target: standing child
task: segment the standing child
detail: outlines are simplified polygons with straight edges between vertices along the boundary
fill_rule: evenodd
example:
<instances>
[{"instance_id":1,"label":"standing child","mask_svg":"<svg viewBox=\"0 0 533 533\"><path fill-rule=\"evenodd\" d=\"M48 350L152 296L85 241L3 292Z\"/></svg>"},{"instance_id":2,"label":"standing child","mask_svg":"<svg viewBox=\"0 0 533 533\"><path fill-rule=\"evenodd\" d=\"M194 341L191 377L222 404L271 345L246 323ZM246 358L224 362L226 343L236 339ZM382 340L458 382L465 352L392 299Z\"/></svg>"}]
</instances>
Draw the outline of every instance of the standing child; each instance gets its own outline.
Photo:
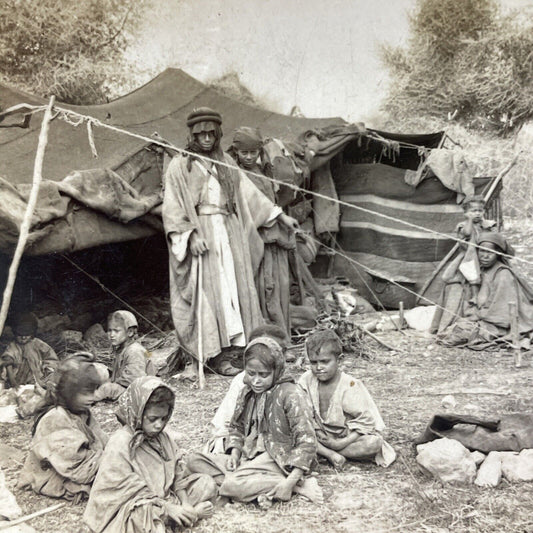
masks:
<instances>
[{"instance_id":1,"label":"standing child","mask_svg":"<svg viewBox=\"0 0 533 533\"><path fill-rule=\"evenodd\" d=\"M95 401L108 400L117 400L136 378L154 374L153 365L146 350L140 343L136 341L138 324L136 318L131 312L124 310L118 310L108 316L108 336L111 342L114 359L113 366L109 382L104 383L95 393Z\"/></svg>"},{"instance_id":2,"label":"standing child","mask_svg":"<svg viewBox=\"0 0 533 533\"><path fill-rule=\"evenodd\" d=\"M395 460L396 454L390 445L384 441L380 434L385 426L375 403L363 383L359 380L339 370L339 359L342 354L342 342L332 330L323 330L313 334L306 340L306 349L311 368L300 377L299 384L304 390L312 404L318 445L318 454L324 456L337 468L341 468L347 460L358 460L373 459L381 466L388 466Z\"/></svg>"},{"instance_id":3,"label":"standing child","mask_svg":"<svg viewBox=\"0 0 533 533\"><path fill-rule=\"evenodd\" d=\"M154 376L145 376L135 380L121 397L119 401L118 417L125 425L112 435L103 455L101 466L92 489L84 516L84 520L93 532L100 533L165 533L167 525L189 527L198 520L213 514L213 505L209 500L216 496L216 485L209 476L193 475L184 477L180 471L179 455L176 445L164 428L171 416L174 405L174 393L161 379Z\"/></svg>"},{"instance_id":4,"label":"standing child","mask_svg":"<svg viewBox=\"0 0 533 533\"><path fill-rule=\"evenodd\" d=\"M58 385L48 394L49 403L37 418L33 430L33 436L30 451L20 477L19 486L24 487L30 486L36 493L51 497L61 497L78 502L84 495L88 495L92 483L98 469L107 437L103 432L90 410L95 389L101 382L96 368L84 358L75 355L62 362L57 372Z\"/></svg>"},{"instance_id":5,"label":"standing child","mask_svg":"<svg viewBox=\"0 0 533 533\"><path fill-rule=\"evenodd\" d=\"M249 343L244 353L245 373L245 386L238 398L225 447L226 454L212 454L194 453L189 459L188 466L191 471L210 474L219 486L219 495L238 501L249 502L257 499L261 505L269 505L272 500L289 501L293 493L298 493L315 502L322 502L322 492L314 477L304 479L316 457L316 443L309 406L300 388L284 373L285 361L282 348L274 339L264 336L255 339Z\"/></svg>"},{"instance_id":6,"label":"standing child","mask_svg":"<svg viewBox=\"0 0 533 533\"><path fill-rule=\"evenodd\" d=\"M8 345L1 358L1 366L5 368L7 385L14 388L20 385L34 384L44 397L44 393L48 388L54 371L58 363L58 359L54 350L45 342L35 337L37 330L37 317L32 313L26 313L16 317L14 326L15 340Z\"/></svg>"}]
</instances>

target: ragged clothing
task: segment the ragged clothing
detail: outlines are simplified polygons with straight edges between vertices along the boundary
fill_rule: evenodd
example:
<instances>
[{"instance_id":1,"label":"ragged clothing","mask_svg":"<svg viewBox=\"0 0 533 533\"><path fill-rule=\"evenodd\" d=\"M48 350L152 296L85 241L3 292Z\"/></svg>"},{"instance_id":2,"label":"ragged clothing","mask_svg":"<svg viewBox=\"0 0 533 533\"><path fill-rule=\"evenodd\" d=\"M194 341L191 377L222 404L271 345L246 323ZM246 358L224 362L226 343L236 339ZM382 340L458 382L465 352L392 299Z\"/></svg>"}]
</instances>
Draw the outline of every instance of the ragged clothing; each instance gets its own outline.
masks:
<instances>
[{"instance_id":1,"label":"ragged clothing","mask_svg":"<svg viewBox=\"0 0 533 533\"><path fill-rule=\"evenodd\" d=\"M100 401L106 399L111 400L115 400L120 397L129 385L136 379L143 376L155 374L152 362L147 351L139 342L132 340L128 340L120 347L114 348L112 353L114 357L113 367L111 372L110 381L103 384L95 391L95 401Z\"/></svg>"},{"instance_id":2,"label":"ragged clothing","mask_svg":"<svg viewBox=\"0 0 533 533\"><path fill-rule=\"evenodd\" d=\"M290 335L290 284L289 261L289 250L295 250L296 246L295 235L279 223L275 223L270 227L259 228L259 233L264 243L264 253L256 277L257 291L262 314L266 321L282 328ZM243 170L252 182L270 201L275 202L275 193L273 183L266 179L262 179L254 174L264 174L257 164L250 172Z\"/></svg>"},{"instance_id":3,"label":"ragged clothing","mask_svg":"<svg viewBox=\"0 0 533 533\"><path fill-rule=\"evenodd\" d=\"M12 383L11 386L15 386L29 384L37 384L43 388L47 388L47 384L58 363L58 358L54 350L45 342L37 338L33 338L24 344L19 344L13 341L7 347L1 358L4 365L12 364L15 370L14 376L16 383Z\"/></svg>"},{"instance_id":4,"label":"ragged clothing","mask_svg":"<svg viewBox=\"0 0 533 533\"><path fill-rule=\"evenodd\" d=\"M84 515L84 520L94 533L165 533L167 518L164 502L181 503L176 495L178 491L186 491L190 505L211 499L216 492L210 478L197 475L185 477L181 469L180 455L175 442L165 430L153 438L148 438L142 431L142 418L147 402L156 388L167 387L158 377L146 376L135 381L120 398L118 417L125 425L112 435L102 457L101 467L95 480Z\"/></svg>"},{"instance_id":5,"label":"ragged clothing","mask_svg":"<svg viewBox=\"0 0 533 533\"><path fill-rule=\"evenodd\" d=\"M88 494L99 467L107 437L91 413L75 414L60 405L48 411L38 422L32 441L31 448L19 480L19 487L31 486L36 493L51 497L71 499L80 492Z\"/></svg>"},{"instance_id":6,"label":"ragged clothing","mask_svg":"<svg viewBox=\"0 0 533 533\"><path fill-rule=\"evenodd\" d=\"M254 278L263 257L264 244L256 228L272 225L282 211L260 192L242 171L226 168L233 195L231 202L219 181L217 168L194 158L192 162L187 158L178 155L171 162L166 173L163 212L165 231L172 251L169 255L171 310L178 337L183 348L190 353L199 354L199 322L201 326L203 358L213 358L228 346L244 346L250 331L264 322L259 304ZM192 231L207 241L208 251L201 256L193 256L188 245ZM224 153L224 163L235 166L233 159ZM201 264L201 284L198 276ZM197 316L200 308L202 312L201 319ZM200 284L203 290L199 296Z\"/></svg>"},{"instance_id":7,"label":"ragged clothing","mask_svg":"<svg viewBox=\"0 0 533 533\"><path fill-rule=\"evenodd\" d=\"M298 383L302 387L313 408L313 417L315 430L323 432L328 436L339 437L346 437L350 432L355 431L363 435L380 433L385 429L385 425L377 407L369 392L361 381L343 372L331 399L327 414L323 417L320 413L319 382L309 369L301 377ZM376 455L375 462L381 466L388 466L396 459L396 454L392 447L387 442L383 441L382 450Z\"/></svg>"},{"instance_id":8,"label":"ragged clothing","mask_svg":"<svg viewBox=\"0 0 533 533\"><path fill-rule=\"evenodd\" d=\"M248 386L242 390L237 402L226 444L226 450L233 448L241 450L247 459L252 459L264 449L287 475L295 466L308 473L316 456L316 439L312 422L312 416L306 399L300 388L288 377L262 395L264 402L255 402L254 394ZM254 431L263 442L259 445L249 440Z\"/></svg>"},{"instance_id":9,"label":"ragged clothing","mask_svg":"<svg viewBox=\"0 0 533 533\"><path fill-rule=\"evenodd\" d=\"M533 293L525 281L513 271L513 269L498 260L494 265L482 272L481 284L476 306L471 305L467 307L464 318L458 321L442 333L440 339L444 344L453 345L463 344L471 347L506 336L510 332L511 322L509 303L515 303L518 315L518 331L523 336L528 336L533 330Z\"/></svg>"}]
</instances>

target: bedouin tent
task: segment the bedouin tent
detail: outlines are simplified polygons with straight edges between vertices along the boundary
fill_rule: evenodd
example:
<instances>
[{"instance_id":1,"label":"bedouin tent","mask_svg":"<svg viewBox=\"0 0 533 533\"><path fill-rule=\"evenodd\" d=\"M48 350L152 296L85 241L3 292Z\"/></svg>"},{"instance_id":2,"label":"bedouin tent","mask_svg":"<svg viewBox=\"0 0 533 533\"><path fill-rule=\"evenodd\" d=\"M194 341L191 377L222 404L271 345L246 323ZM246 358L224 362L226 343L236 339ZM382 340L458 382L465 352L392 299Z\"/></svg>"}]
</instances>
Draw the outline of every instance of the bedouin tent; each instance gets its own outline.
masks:
<instances>
[{"instance_id":1,"label":"bedouin tent","mask_svg":"<svg viewBox=\"0 0 533 533\"><path fill-rule=\"evenodd\" d=\"M187 137L186 116L195 107L210 106L223 114L224 148L230 143L234 129L243 125L259 127L265 137L283 140L280 153L274 152L274 176L289 182L286 158L295 161L292 167L310 179L292 180L314 192L444 233L450 233L462 216L456 192L429 170L418 174L416 186L406 181L408 171L411 179L424 164L426 152L442 146L444 132L426 135L398 135L367 129L361 124L349 124L340 118L318 119L285 116L245 104L221 94L178 69L168 69L150 82L129 94L106 104L87 106L57 105L77 113L66 117L62 114L52 122L43 167L43 181L25 255L30 256L74 252L102 245L135 240L160 233L162 229L160 214L165 151L150 141L134 138L82 120L78 116L92 117L105 124L149 137L166 140L174 146L185 147ZM404 227L400 222L381 218L376 214L353 209L301 192L292 196L287 203L311 205L312 232L335 249L340 249L372 271L363 275L390 308L396 306L399 300L410 301L409 296L398 288L398 282L418 291L453 244L453 240ZM14 116L4 117L0 124L0 251L8 257L14 248L30 187L42 113L36 113L25 127L5 127L20 120ZM326 256L318 260L315 270L323 275L337 272L347 276L369 296L367 288L352 265L338 255L332 260ZM44 105L47 101L0 85L0 104L3 110L18 104ZM490 180L474 179L478 192ZM427 297L436 297L439 284L434 284ZM329 273L320 263L329 262Z\"/></svg>"}]
</instances>

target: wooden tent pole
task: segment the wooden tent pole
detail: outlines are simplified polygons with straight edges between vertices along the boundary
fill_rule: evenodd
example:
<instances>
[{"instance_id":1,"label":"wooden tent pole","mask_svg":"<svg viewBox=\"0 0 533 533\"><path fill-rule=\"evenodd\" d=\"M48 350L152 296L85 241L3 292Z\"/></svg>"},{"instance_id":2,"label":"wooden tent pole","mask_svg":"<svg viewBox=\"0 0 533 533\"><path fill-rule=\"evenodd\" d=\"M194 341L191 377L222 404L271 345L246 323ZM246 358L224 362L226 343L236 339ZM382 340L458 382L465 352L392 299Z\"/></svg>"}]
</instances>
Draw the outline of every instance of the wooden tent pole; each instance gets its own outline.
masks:
<instances>
[{"instance_id":1,"label":"wooden tent pole","mask_svg":"<svg viewBox=\"0 0 533 533\"><path fill-rule=\"evenodd\" d=\"M25 248L31 225L33 213L36 206L40 185L42 178L42 169L45 151L48 140L49 125L52 119L52 111L55 101L55 96L52 96L46 109L42 123L38 143L34 167L32 186L24 216L21 224L19 238L17 244L9 270L6 285L3 296L2 305L0 309L0 336L3 332L10 304L19 265Z\"/></svg>"},{"instance_id":2,"label":"wooden tent pole","mask_svg":"<svg viewBox=\"0 0 533 533\"><path fill-rule=\"evenodd\" d=\"M203 322L202 318L203 308L203 275L202 262L203 258L202 254L198 254L198 326L198 368L199 386L202 391L205 387L204 361L203 350Z\"/></svg>"},{"instance_id":3,"label":"wooden tent pole","mask_svg":"<svg viewBox=\"0 0 533 533\"><path fill-rule=\"evenodd\" d=\"M65 502L61 502L27 515L17 518L13 520L4 522L0 522L0 530L8 529L37 517L41 516L50 512L57 510L66 506L68 504Z\"/></svg>"},{"instance_id":4,"label":"wooden tent pole","mask_svg":"<svg viewBox=\"0 0 533 533\"><path fill-rule=\"evenodd\" d=\"M441 260L431 275L423 286L415 302L416 305L425 293L431 284L445 265L455 254L459 247L460 242L456 242L455 244L445 257ZM509 172L516 163L518 159L519 153L517 153L512 160L497 176L493 181L484 196L485 203L488 203L495 191L498 185L506 174Z\"/></svg>"}]
</instances>

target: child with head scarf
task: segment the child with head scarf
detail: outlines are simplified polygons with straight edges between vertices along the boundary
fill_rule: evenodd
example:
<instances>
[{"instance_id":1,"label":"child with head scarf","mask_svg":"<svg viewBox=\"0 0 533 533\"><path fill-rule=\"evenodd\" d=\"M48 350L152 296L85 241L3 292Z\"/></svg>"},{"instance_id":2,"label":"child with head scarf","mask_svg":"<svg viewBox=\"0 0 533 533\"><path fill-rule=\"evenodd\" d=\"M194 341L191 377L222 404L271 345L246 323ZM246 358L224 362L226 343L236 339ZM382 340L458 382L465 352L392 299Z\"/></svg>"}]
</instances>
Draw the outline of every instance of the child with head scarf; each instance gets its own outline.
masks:
<instances>
[{"instance_id":1,"label":"child with head scarf","mask_svg":"<svg viewBox=\"0 0 533 533\"><path fill-rule=\"evenodd\" d=\"M48 386L58 362L57 353L46 343L36 337L38 324L37 317L32 313L24 313L17 316L13 327L15 338L7 347L0 359L0 367L5 368L7 384L11 387L16 387L20 385L33 384L44 393Z\"/></svg>"},{"instance_id":2,"label":"child with head scarf","mask_svg":"<svg viewBox=\"0 0 533 533\"><path fill-rule=\"evenodd\" d=\"M305 392L313 408L313 417L318 443L318 454L324 456L337 468L341 468L347 460L373 460L381 466L388 466L395 460L396 454L390 445L384 441L380 433L386 427L374 401L363 383L354 377L341 371L339 367L339 360L342 355L342 342L332 330L322 330L312 334L306 341L306 351L311 368L300 377L299 384Z\"/></svg>"},{"instance_id":3,"label":"child with head scarf","mask_svg":"<svg viewBox=\"0 0 533 533\"><path fill-rule=\"evenodd\" d=\"M163 533L170 527L178 526L189 527L200 519L211 515L213 510L211 500L216 496L216 486L209 476L196 474L185 477L181 467L180 455L175 443L165 429L174 408L174 393L161 379L154 376L145 376L135 380L120 398L117 416L125 424L112 435L103 455L101 467L94 483L84 516L85 522L94 533L142 533L146 532Z\"/></svg>"},{"instance_id":4,"label":"child with head scarf","mask_svg":"<svg viewBox=\"0 0 533 533\"><path fill-rule=\"evenodd\" d=\"M533 290L525 280L511 266L506 255L514 255L514 250L500 233L486 232L479 235L478 242L480 247L477 251L481 270L481 281L477 301L471 303L467 306L463 317L459 319L439 336L439 341L444 344L451 345L461 345L481 349L509 337L511 326L511 317L509 304L514 303L517 314L518 328L521 338L526 339L525 344L529 344L528 339L533 331Z\"/></svg>"},{"instance_id":5,"label":"child with head scarf","mask_svg":"<svg viewBox=\"0 0 533 533\"><path fill-rule=\"evenodd\" d=\"M113 365L109 381L103 384L95 393L95 401L108 400L116 400L137 377L155 374L148 352L137 340L137 333L138 323L133 313L125 310L119 310L110 314L108 318L108 336L112 345Z\"/></svg>"},{"instance_id":6,"label":"child with head scarf","mask_svg":"<svg viewBox=\"0 0 533 533\"><path fill-rule=\"evenodd\" d=\"M296 241L294 232L289 230L285 225L276 223L259 229L259 233L264 243L264 253L255 278L258 296L263 316L267 322L283 328L290 336L290 287L289 250L296 250ZM240 127L235 131L232 144L228 151L247 175L251 182L273 203L277 202L276 191L279 187L267 178L271 177L270 166L264 161L263 140L259 129L250 127Z\"/></svg>"},{"instance_id":7,"label":"child with head scarf","mask_svg":"<svg viewBox=\"0 0 533 533\"><path fill-rule=\"evenodd\" d=\"M244 386L238 398L225 445L225 454L213 454L195 453L190 456L188 466L191 471L207 473L217 481L220 496L247 503L256 500L262 505L267 505L273 500L288 501L296 492L315 502L322 502L322 493L314 477L303 478L309 472L316 457L316 441L309 406L302 391L285 372L285 359L281 345L270 337L263 336L253 339L245 349L244 358L245 373Z\"/></svg>"},{"instance_id":8,"label":"child with head scarf","mask_svg":"<svg viewBox=\"0 0 533 533\"><path fill-rule=\"evenodd\" d=\"M33 429L31 448L19 480L19 486L32 488L36 493L51 497L64 498L78 502L89 493L91 485L98 469L107 437L92 414L90 408L93 402L94 392L101 382L98 371L85 354L75 354L62 362L56 373L56 385L48 392L47 399L48 403L37 416Z\"/></svg>"}]
</instances>

